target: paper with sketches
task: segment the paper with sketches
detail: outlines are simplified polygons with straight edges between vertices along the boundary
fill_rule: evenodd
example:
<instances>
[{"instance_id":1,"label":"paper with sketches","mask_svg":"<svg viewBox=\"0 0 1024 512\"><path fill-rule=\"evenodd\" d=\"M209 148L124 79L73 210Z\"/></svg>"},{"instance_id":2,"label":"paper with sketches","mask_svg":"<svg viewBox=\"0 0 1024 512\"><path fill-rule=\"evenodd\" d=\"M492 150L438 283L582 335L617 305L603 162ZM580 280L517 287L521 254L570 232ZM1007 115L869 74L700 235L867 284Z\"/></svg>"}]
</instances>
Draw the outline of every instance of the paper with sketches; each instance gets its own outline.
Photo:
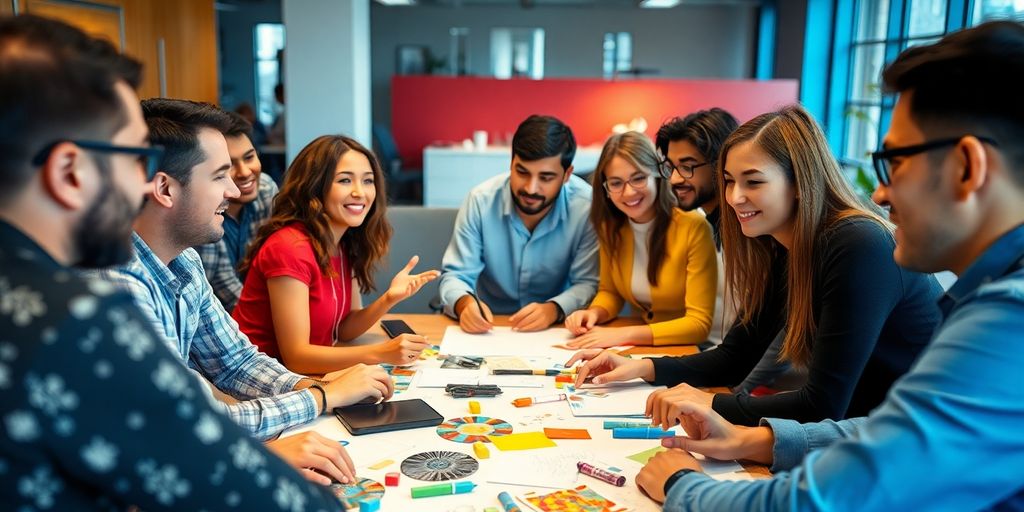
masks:
<instances>
[{"instance_id":1,"label":"paper with sketches","mask_svg":"<svg viewBox=\"0 0 1024 512\"><path fill-rule=\"evenodd\" d=\"M579 417L644 417L646 401L650 393L666 387L649 385L641 379L635 379L630 381L600 385L589 385L585 387L573 389L569 394L568 401L573 415Z\"/></svg>"}]
</instances>

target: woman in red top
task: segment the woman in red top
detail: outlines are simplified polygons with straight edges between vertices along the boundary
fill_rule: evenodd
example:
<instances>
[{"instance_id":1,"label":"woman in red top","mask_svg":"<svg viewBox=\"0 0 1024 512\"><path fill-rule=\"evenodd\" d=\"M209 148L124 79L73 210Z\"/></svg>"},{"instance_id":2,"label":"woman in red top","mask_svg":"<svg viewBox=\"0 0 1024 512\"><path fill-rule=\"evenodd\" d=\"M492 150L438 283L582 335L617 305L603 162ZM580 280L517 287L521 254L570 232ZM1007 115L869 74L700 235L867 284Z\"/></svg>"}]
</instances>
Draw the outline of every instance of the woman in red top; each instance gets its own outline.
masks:
<instances>
[{"instance_id":1,"label":"woman in red top","mask_svg":"<svg viewBox=\"0 0 1024 512\"><path fill-rule=\"evenodd\" d=\"M291 370L302 373L327 373L359 363L408 364L428 345L421 336L405 335L375 345L349 346L342 344L361 335L397 303L409 297L440 274L435 270L413 275L409 274L419 259L416 255L394 278L386 293L367 307L362 307L359 291L366 292L374 288L372 271L386 253L392 230L385 217L386 199L382 169L373 154L359 143L345 136L321 136L304 148L293 161L274 204L273 215L259 230L240 269L246 276L240 300L232 314L242 331L264 352L281 360Z\"/></svg>"}]
</instances>

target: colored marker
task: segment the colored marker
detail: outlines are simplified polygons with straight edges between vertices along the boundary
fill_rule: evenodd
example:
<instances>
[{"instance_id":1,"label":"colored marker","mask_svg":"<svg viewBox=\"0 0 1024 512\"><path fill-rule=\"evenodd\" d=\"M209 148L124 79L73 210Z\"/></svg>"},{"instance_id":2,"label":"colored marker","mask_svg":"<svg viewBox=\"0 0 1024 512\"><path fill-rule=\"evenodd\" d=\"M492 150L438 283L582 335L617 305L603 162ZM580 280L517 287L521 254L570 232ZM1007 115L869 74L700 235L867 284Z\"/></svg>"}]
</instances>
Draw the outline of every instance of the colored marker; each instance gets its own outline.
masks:
<instances>
[{"instance_id":1,"label":"colored marker","mask_svg":"<svg viewBox=\"0 0 1024 512\"><path fill-rule=\"evenodd\" d=\"M665 431L658 427L641 427L637 428L615 428L612 430L613 438L622 439L658 439L666 437L671 437L675 435L672 431Z\"/></svg>"},{"instance_id":2,"label":"colored marker","mask_svg":"<svg viewBox=\"0 0 1024 512\"><path fill-rule=\"evenodd\" d=\"M619 428L637 428L650 427L652 426L650 422L641 422L637 421L635 422L625 421L609 420L605 420L603 424L603 428L607 430Z\"/></svg>"},{"instance_id":3,"label":"colored marker","mask_svg":"<svg viewBox=\"0 0 1024 512\"><path fill-rule=\"evenodd\" d=\"M411 488L411 498L422 498L447 495L469 493L476 487L476 484L468 481L459 481Z\"/></svg>"},{"instance_id":4,"label":"colored marker","mask_svg":"<svg viewBox=\"0 0 1024 512\"><path fill-rule=\"evenodd\" d=\"M535 404L562 401L567 400L567 394L562 394L541 396L537 397L531 397L519 398L512 401L512 404L517 407L526 407Z\"/></svg>"},{"instance_id":5,"label":"colored marker","mask_svg":"<svg viewBox=\"0 0 1024 512\"><path fill-rule=\"evenodd\" d=\"M492 370L492 375L531 375L552 376L556 376L561 374L560 370L552 369L496 369Z\"/></svg>"},{"instance_id":6,"label":"colored marker","mask_svg":"<svg viewBox=\"0 0 1024 512\"><path fill-rule=\"evenodd\" d=\"M505 512L521 512L521 508L515 503L513 499L508 492L502 492L498 494L498 498Z\"/></svg>"},{"instance_id":7,"label":"colored marker","mask_svg":"<svg viewBox=\"0 0 1024 512\"><path fill-rule=\"evenodd\" d=\"M616 474L606 470L596 467L585 462L579 461L577 465L579 472L606 482L620 487L624 485L626 480L625 476Z\"/></svg>"}]
</instances>

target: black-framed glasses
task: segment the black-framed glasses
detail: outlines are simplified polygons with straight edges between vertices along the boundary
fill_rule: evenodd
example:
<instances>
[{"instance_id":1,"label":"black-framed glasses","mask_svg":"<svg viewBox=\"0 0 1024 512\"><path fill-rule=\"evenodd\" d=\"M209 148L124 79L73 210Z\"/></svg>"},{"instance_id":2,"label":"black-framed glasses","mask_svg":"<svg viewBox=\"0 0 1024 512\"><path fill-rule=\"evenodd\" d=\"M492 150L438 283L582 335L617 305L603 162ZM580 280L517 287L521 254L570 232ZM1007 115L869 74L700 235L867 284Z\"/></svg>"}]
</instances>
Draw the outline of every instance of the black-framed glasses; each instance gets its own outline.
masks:
<instances>
[{"instance_id":1,"label":"black-framed glasses","mask_svg":"<svg viewBox=\"0 0 1024 512\"><path fill-rule=\"evenodd\" d=\"M623 192L627 184L635 190L640 191L645 190L648 185L648 180L653 176L650 174L638 174L631 176L628 180L610 179L603 182L604 187L608 193L612 193L619 194Z\"/></svg>"},{"instance_id":2,"label":"black-framed glasses","mask_svg":"<svg viewBox=\"0 0 1024 512\"><path fill-rule=\"evenodd\" d=\"M876 151L871 154L874 169L879 183L884 186L889 186L891 182L891 172L892 164L891 159L899 157L906 157L958 144L966 135L958 137L929 141L919 144ZM998 143L993 139L986 137L975 137L980 141L998 147Z\"/></svg>"},{"instance_id":3,"label":"black-framed glasses","mask_svg":"<svg viewBox=\"0 0 1024 512\"><path fill-rule=\"evenodd\" d=\"M55 147L62 142L69 142L85 150L101 152L130 154L138 157L139 164L145 169L147 180L152 180L160 165L164 150L163 146L158 145L146 146L132 146L118 145L100 141L80 140L69 139L55 142L48 145L38 152L32 160L32 164L38 166L44 164L46 160Z\"/></svg>"},{"instance_id":4,"label":"black-framed glasses","mask_svg":"<svg viewBox=\"0 0 1024 512\"><path fill-rule=\"evenodd\" d=\"M693 177L695 169L710 164L710 162L706 162L691 164L675 164L666 158L662 163L662 174L667 177L674 173L678 174L681 179L689 179Z\"/></svg>"}]
</instances>

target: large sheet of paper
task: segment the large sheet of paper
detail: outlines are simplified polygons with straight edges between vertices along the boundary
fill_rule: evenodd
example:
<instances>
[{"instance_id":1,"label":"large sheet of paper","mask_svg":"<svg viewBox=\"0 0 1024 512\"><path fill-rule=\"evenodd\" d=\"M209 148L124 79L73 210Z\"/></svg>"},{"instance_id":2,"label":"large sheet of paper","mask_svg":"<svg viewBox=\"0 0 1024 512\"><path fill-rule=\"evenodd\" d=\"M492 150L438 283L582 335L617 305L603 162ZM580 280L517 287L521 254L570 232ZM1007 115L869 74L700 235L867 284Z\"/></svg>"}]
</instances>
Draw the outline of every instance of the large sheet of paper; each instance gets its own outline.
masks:
<instances>
[{"instance_id":1,"label":"large sheet of paper","mask_svg":"<svg viewBox=\"0 0 1024 512\"><path fill-rule=\"evenodd\" d=\"M457 326L449 326L446 330L439 349L439 353L453 355L492 356L511 356L544 357L549 358L559 363L563 363L571 357L575 350L560 348L554 346L565 343L572 338L568 330L563 328L554 328L543 331L526 333L513 331L508 327L494 327L491 332L482 334L467 334Z\"/></svg>"},{"instance_id":2,"label":"large sheet of paper","mask_svg":"<svg viewBox=\"0 0 1024 512\"><path fill-rule=\"evenodd\" d=\"M572 414L577 417L643 417L648 396L654 391L666 388L662 386L653 386L640 379L625 382L611 383L603 385L589 385L576 389L569 394L568 400Z\"/></svg>"}]
</instances>

